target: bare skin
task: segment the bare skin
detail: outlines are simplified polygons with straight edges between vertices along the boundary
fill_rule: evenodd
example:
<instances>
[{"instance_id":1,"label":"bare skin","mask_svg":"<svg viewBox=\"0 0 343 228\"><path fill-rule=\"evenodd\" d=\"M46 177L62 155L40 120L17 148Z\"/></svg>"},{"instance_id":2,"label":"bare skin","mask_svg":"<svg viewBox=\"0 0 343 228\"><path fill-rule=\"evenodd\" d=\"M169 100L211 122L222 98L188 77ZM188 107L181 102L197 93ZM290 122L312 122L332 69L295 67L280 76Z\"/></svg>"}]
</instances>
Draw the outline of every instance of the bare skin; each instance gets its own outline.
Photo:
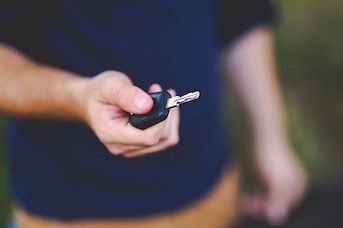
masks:
<instances>
[{"instance_id":1,"label":"bare skin","mask_svg":"<svg viewBox=\"0 0 343 228\"><path fill-rule=\"evenodd\" d=\"M171 110L168 119L144 131L132 127L128 122L127 112L138 114L146 113L151 109L153 102L148 94L133 85L128 76L116 71L110 71L104 72L92 78L87 78L55 68L41 65L24 56L12 48L0 44L0 110L8 114L21 117L40 118L56 118L83 122L90 126L101 141L112 154L128 157L142 156L146 154L161 151L178 143L179 110L175 108ZM252 213L263 215L273 224L281 223L301 199L306 189L306 175L294 157L286 136L281 101L281 95L275 72L272 54L270 33L265 28L258 28L249 32L230 47L226 58L226 62L230 70L235 85L248 113L254 136L254 157L262 177L267 184L268 190L266 195L259 195L248 198L246 209ZM155 84L150 87L150 92L160 91L161 87ZM174 95L174 90L168 90Z\"/></svg>"},{"instance_id":2,"label":"bare skin","mask_svg":"<svg viewBox=\"0 0 343 228\"><path fill-rule=\"evenodd\" d=\"M246 197L244 201L245 210L253 215L260 217L264 217L272 224L281 224L287 217L289 213L301 200L306 191L307 181L306 174L295 158L287 137L287 132L284 119L283 112L281 93L276 73L272 47L272 37L267 28L259 27L250 31L230 47L225 59L230 72L231 78L246 110L249 118L253 136L253 156L260 174L267 187L267 191L265 195L258 194Z\"/></svg>"},{"instance_id":3,"label":"bare skin","mask_svg":"<svg viewBox=\"0 0 343 228\"><path fill-rule=\"evenodd\" d=\"M168 119L144 131L135 128L129 124L127 112L142 114L147 112L153 107L153 102L149 95L139 88L134 86L128 76L116 71L106 71L92 78L82 77L62 70L38 64L11 48L0 44L0 110L13 116L37 118L57 118L84 122L90 126L101 141L113 155L121 154L126 157L135 157L150 153L161 151L178 143L178 136L179 114L177 107L170 112ZM160 91L161 87L155 84L150 87L150 92ZM173 90L168 91L175 95Z\"/></svg>"}]
</instances>

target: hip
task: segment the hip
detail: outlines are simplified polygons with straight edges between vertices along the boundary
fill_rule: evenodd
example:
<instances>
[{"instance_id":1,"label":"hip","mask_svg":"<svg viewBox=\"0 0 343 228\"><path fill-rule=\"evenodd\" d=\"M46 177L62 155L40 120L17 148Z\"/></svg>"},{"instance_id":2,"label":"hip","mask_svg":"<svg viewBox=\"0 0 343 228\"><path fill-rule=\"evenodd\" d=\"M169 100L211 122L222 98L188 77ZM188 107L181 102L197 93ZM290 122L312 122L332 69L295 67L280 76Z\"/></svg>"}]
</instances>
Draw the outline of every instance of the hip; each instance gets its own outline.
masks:
<instances>
[{"instance_id":1,"label":"hip","mask_svg":"<svg viewBox=\"0 0 343 228\"><path fill-rule=\"evenodd\" d=\"M14 219L15 227L26 228L41 228L57 227L70 228L88 228L86 227L98 228L117 227L124 228L135 227L139 228L150 227L227 227L235 221L236 215L239 183L239 168L235 166L224 169L222 176L214 187L202 198L176 211L172 211L140 218L126 219L89 219L66 221L51 219L32 214L17 206L14 208Z\"/></svg>"}]
</instances>

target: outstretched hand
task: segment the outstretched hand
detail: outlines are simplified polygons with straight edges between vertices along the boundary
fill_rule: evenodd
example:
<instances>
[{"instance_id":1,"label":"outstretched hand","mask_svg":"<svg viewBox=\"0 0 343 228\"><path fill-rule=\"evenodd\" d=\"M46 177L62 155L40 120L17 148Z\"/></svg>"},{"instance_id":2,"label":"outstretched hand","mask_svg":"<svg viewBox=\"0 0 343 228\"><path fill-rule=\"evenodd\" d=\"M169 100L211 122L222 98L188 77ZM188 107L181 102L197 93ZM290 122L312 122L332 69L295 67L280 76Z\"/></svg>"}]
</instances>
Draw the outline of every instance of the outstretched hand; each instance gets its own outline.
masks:
<instances>
[{"instance_id":1,"label":"outstretched hand","mask_svg":"<svg viewBox=\"0 0 343 228\"><path fill-rule=\"evenodd\" d=\"M179 139L178 129L179 125L179 111L177 107L171 110L166 120L147 129L141 130L134 127L129 123L129 118L128 113L141 114L149 112L153 106L153 101L147 93L132 84L131 80L125 75L119 72L111 71L107 71L90 80L86 87L85 94L80 100L84 111L84 119L93 130L99 139L113 155L122 155L129 158L140 156L150 153L161 151L177 144ZM154 84L149 88L149 93L161 91L162 89L158 84ZM175 91L171 89L167 91L173 96L175 96Z\"/></svg>"}]
</instances>

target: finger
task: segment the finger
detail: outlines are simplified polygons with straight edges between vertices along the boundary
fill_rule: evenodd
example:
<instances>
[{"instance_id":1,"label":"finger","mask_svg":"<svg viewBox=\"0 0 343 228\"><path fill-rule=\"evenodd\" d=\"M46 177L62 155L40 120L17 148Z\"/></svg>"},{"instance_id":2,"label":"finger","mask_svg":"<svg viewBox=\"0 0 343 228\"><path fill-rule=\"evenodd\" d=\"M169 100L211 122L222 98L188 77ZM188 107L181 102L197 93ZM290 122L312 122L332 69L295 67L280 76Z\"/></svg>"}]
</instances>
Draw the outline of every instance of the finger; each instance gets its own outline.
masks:
<instances>
[{"instance_id":1,"label":"finger","mask_svg":"<svg viewBox=\"0 0 343 228\"><path fill-rule=\"evenodd\" d=\"M168 148L176 145L179 141L179 136L178 132L179 128L179 108L175 108L171 111L170 115L166 121L166 131L158 143L158 144L139 150L129 152L124 155L125 157L129 158L141 156L145 154L153 153L156 152L164 150Z\"/></svg>"},{"instance_id":2,"label":"finger","mask_svg":"<svg viewBox=\"0 0 343 228\"><path fill-rule=\"evenodd\" d=\"M290 204L290 206L293 210L293 208L297 208L301 203L303 198L307 191L307 189L306 182L305 184L298 188L294 194Z\"/></svg>"},{"instance_id":3,"label":"finger","mask_svg":"<svg viewBox=\"0 0 343 228\"><path fill-rule=\"evenodd\" d=\"M154 146L149 147L142 149L129 152L128 152L122 155L127 158L140 157L140 156L156 152L161 151L169 147L169 144L166 139L161 139L161 141L157 144Z\"/></svg>"},{"instance_id":4,"label":"finger","mask_svg":"<svg viewBox=\"0 0 343 228\"><path fill-rule=\"evenodd\" d=\"M171 145L170 146L176 145L179 141L179 136L178 132L179 128L179 109L180 108L176 107L170 110L168 118L165 120L166 124L163 132L161 137L163 138L167 138L171 143L170 142ZM168 90L168 92L170 92L175 95L175 91L171 90Z\"/></svg>"},{"instance_id":5,"label":"finger","mask_svg":"<svg viewBox=\"0 0 343 228\"><path fill-rule=\"evenodd\" d=\"M162 91L162 89L160 85L158 84L154 84L152 85L151 85L149 89L149 93L153 93Z\"/></svg>"},{"instance_id":6,"label":"finger","mask_svg":"<svg viewBox=\"0 0 343 228\"><path fill-rule=\"evenodd\" d=\"M245 214L252 216L256 218L262 218L265 206L265 201L262 195L256 194L254 195L247 195L242 197L241 202L241 206Z\"/></svg>"},{"instance_id":7,"label":"finger","mask_svg":"<svg viewBox=\"0 0 343 228\"><path fill-rule=\"evenodd\" d=\"M288 218L290 213L298 207L302 200L305 193L305 189L306 189L303 183L298 183L294 186L289 188L288 191L283 193L283 197L280 197L280 199L273 202L270 200L271 201L266 208L266 217L269 222L273 225L280 225L284 223L287 219ZM278 216L282 218L278 219L277 217L276 222L272 219L275 219L275 216ZM284 213L285 215L282 214ZM280 214L282 215L277 215Z\"/></svg>"},{"instance_id":8,"label":"finger","mask_svg":"<svg viewBox=\"0 0 343 228\"><path fill-rule=\"evenodd\" d=\"M167 90L171 95L172 97L176 96L176 91L173 89L169 89Z\"/></svg>"},{"instance_id":9,"label":"finger","mask_svg":"<svg viewBox=\"0 0 343 228\"><path fill-rule=\"evenodd\" d=\"M143 114L149 112L153 106L153 101L151 97L145 92L139 88L135 86L129 86L125 85L117 89L117 91L114 96L114 100L117 106L118 106L123 110L131 113L138 114Z\"/></svg>"},{"instance_id":10,"label":"finger","mask_svg":"<svg viewBox=\"0 0 343 228\"><path fill-rule=\"evenodd\" d=\"M112 132L112 141L118 143L126 145L146 146L147 147L156 145L160 140L162 136L167 123L166 121L162 121L162 122L143 130L134 127L129 123L127 123L121 127L116 127L112 129L116 129ZM108 139L107 143L112 143Z\"/></svg>"},{"instance_id":11,"label":"finger","mask_svg":"<svg viewBox=\"0 0 343 228\"><path fill-rule=\"evenodd\" d=\"M290 204L291 208L296 208L301 202L307 192L308 188L307 175L304 170L300 167L297 175L299 178L296 183L295 185L297 186L294 190L292 197L291 203Z\"/></svg>"},{"instance_id":12,"label":"finger","mask_svg":"<svg viewBox=\"0 0 343 228\"><path fill-rule=\"evenodd\" d=\"M151 109L153 105L153 101L149 95L141 89L133 85L129 77L122 73L113 71L108 71L101 74L100 81L100 93L102 101L115 105L119 107L123 110L132 113L139 114L143 114L147 112Z\"/></svg>"},{"instance_id":13,"label":"finger","mask_svg":"<svg viewBox=\"0 0 343 228\"><path fill-rule=\"evenodd\" d=\"M130 151L139 150L145 148L142 146L127 145L119 144L110 144L105 146L107 147L107 148L111 154L116 155L122 154Z\"/></svg>"},{"instance_id":14,"label":"finger","mask_svg":"<svg viewBox=\"0 0 343 228\"><path fill-rule=\"evenodd\" d=\"M180 116L179 107L176 107L170 110L170 116L168 120L166 121L169 121L170 129L170 131L166 132L168 133L166 134L171 136L173 141L179 141L179 128Z\"/></svg>"},{"instance_id":15,"label":"finger","mask_svg":"<svg viewBox=\"0 0 343 228\"><path fill-rule=\"evenodd\" d=\"M171 138L172 135L175 135L171 133L169 136L170 137L161 137L159 141L156 145L133 151L129 152L124 154L125 157L130 158L141 156L143 155L161 151L166 149L177 144L175 143L178 143L178 136L177 138L175 137ZM168 122L164 123L169 125ZM162 124L161 122L160 124ZM157 125L159 125L158 123Z\"/></svg>"},{"instance_id":16,"label":"finger","mask_svg":"<svg viewBox=\"0 0 343 228\"><path fill-rule=\"evenodd\" d=\"M117 142L124 145L143 146L147 147L156 145L159 142L160 138L159 130L157 125L154 126L144 130L139 129L134 127L130 124L129 123L124 126L115 130L117 130L113 135L113 142Z\"/></svg>"},{"instance_id":17,"label":"finger","mask_svg":"<svg viewBox=\"0 0 343 228\"><path fill-rule=\"evenodd\" d=\"M156 145L160 141L161 137L166 135L168 131L168 127L167 126L170 121L174 122L175 128L174 126L174 131L177 136L173 137L174 141L175 141L174 137L178 140L179 113L179 108L173 108L170 112L169 117L164 121L156 125L144 130L142 130L132 127L132 125L128 124L123 128L119 129L121 134L117 134L122 137L119 139L122 144L130 144L150 147ZM157 84L154 84L150 86L149 92L156 92L162 90L161 86ZM168 92L175 96L175 90L169 89Z\"/></svg>"},{"instance_id":18,"label":"finger","mask_svg":"<svg viewBox=\"0 0 343 228\"><path fill-rule=\"evenodd\" d=\"M288 216L289 210L289 200L290 202L289 195L284 191L274 191L272 190L269 194L265 207L265 215L268 222L273 225L280 225L284 223Z\"/></svg>"}]
</instances>

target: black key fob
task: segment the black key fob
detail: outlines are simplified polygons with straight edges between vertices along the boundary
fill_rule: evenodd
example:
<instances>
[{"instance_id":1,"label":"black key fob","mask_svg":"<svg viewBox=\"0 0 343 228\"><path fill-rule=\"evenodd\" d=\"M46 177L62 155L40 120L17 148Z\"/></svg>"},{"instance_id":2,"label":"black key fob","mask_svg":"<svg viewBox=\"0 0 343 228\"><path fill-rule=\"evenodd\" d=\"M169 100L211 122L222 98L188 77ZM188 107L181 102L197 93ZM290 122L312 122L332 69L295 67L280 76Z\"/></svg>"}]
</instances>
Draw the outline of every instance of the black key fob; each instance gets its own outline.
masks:
<instances>
[{"instance_id":1,"label":"black key fob","mask_svg":"<svg viewBox=\"0 0 343 228\"><path fill-rule=\"evenodd\" d=\"M152 126L164 120L168 117L169 111L166 107L168 99L172 97L171 96L167 91L160 91L162 92L151 93L150 95L154 102L154 104L152 108L148 113L141 115L134 114L130 114L129 119L129 123L130 121L131 125L139 129L143 130Z\"/></svg>"}]
</instances>

